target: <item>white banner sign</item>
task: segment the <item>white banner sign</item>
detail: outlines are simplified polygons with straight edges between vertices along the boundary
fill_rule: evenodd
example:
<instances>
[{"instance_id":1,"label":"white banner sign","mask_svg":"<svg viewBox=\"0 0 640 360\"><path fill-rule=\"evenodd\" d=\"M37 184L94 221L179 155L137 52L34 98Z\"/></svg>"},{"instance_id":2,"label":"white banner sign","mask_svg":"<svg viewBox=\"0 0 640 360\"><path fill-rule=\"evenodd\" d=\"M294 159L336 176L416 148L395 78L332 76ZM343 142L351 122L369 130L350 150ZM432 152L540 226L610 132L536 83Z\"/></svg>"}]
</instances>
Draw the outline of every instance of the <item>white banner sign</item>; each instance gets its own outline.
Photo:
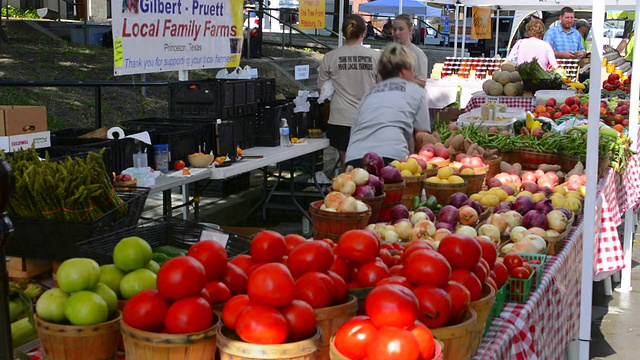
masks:
<instances>
[{"instance_id":1,"label":"white banner sign","mask_svg":"<svg viewBox=\"0 0 640 360\"><path fill-rule=\"evenodd\" d=\"M239 65L243 40L243 0L115 0L111 2L114 52L114 75L120 75L213 68L235 67Z\"/></svg>"}]
</instances>

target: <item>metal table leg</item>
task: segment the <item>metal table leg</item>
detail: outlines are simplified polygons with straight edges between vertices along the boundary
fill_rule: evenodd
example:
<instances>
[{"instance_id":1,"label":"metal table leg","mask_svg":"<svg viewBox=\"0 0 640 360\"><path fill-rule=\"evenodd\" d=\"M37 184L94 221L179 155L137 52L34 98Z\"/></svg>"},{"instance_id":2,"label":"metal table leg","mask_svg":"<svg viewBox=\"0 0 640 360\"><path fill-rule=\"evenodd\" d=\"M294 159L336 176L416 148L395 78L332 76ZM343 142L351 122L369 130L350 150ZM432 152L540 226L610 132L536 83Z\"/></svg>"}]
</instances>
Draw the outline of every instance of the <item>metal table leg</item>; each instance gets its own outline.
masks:
<instances>
[{"instance_id":1,"label":"metal table leg","mask_svg":"<svg viewBox=\"0 0 640 360\"><path fill-rule=\"evenodd\" d=\"M165 216L172 217L172 206L171 189L170 189L163 191L163 215Z\"/></svg>"}]
</instances>

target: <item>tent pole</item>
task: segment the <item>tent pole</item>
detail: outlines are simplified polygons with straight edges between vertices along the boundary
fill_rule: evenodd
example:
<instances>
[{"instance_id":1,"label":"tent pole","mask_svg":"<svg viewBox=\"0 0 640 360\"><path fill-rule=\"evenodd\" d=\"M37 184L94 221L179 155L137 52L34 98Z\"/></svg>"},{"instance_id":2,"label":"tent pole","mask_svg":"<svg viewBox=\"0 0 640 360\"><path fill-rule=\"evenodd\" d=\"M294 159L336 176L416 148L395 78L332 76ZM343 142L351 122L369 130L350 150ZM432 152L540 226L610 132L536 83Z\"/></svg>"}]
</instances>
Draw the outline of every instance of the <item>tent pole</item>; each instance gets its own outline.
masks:
<instances>
[{"instance_id":1,"label":"tent pole","mask_svg":"<svg viewBox=\"0 0 640 360\"><path fill-rule=\"evenodd\" d=\"M584 360L589 359L589 350L591 335L592 307L592 301L594 266L594 241L596 233L596 226L601 226L596 221L597 172L599 131L599 101L590 101L589 108L589 129L587 139L587 187L584 210L584 223L582 269L580 316L579 339L579 359ZM604 1L600 0L592 0L593 7L592 20L592 27L594 36L592 46L591 63L598 65L602 63L603 42L605 10ZM601 75L599 71L592 71L590 75L590 82L594 85L590 90L589 94L592 99L601 99Z\"/></svg>"},{"instance_id":2,"label":"tent pole","mask_svg":"<svg viewBox=\"0 0 640 360\"><path fill-rule=\"evenodd\" d=\"M462 24L462 28L461 47L461 57L465 56L466 36L466 18L467 8L464 4L462 14L463 12L462 19L463 17Z\"/></svg>"},{"instance_id":3,"label":"tent pole","mask_svg":"<svg viewBox=\"0 0 640 360\"><path fill-rule=\"evenodd\" d=\"M498 38L500 22L500 7L497 7L496 10L496 14L495 41L495 53L496 57L498 56L499 52L499 47Z\"/></svg>"},{"instance_id":4,"label":"tent pole","mask_svg":"<svg viewBox=\"0 0 640 360\"><path fill-rule=\"evenodd\" d=\"M399 10L398 14L402 14L403 12L403 0L399 0Z\"/></svg>"},{"instance_id":5,"label":"tent pole","mask_svg":"<svg viewBox=\"0 0 640 360\"><path fill-rule=\"evenodd\" d=\"M342 28L344 16L344 1L346 0L340 0L339 20L339 28L338 47L342 47L343 43L343 39Z\"/></svg>"},{"instance_id":6,"label":"tent pole","mask_svg":"<svg viewBox=\"0 0 640 360\"><path fill-rule=\"evenodd\" d=\"M455 7L455 20L454 41L454 52L453 57L457 57L458 38L459 30L459 6L456 2Z\"/></svg>"},{"instance_id":7,"label":"tent pole","mask_svg":"<svg viewBox=\"0 0 640 360\"><path fill-rule=\"evenodd\" d=\"M622 271L622 275L620 287L616 291L627 293L632 290L631 283L632 251L633 246L632 242L634 235L634 227L637 215L631 209L626 212L624 217L625 221L624 240L623 248L624 250L624 267ZM629 111L629 129L628 136L632 143L633 147L638 148L638 111ZM630 90L630 109L637 109L640 104L639 98L640 94L640 80L632 77ZM640 71L640 63L637 61L632 64L632 71ZM634 21L634 31L636 35L640 29L640 21ZM640 59L640 51L634 45L633 54L634 60L637 55ZM640 2L636 2L635 14L640 11Z\"/></svg>"}]
</instances>

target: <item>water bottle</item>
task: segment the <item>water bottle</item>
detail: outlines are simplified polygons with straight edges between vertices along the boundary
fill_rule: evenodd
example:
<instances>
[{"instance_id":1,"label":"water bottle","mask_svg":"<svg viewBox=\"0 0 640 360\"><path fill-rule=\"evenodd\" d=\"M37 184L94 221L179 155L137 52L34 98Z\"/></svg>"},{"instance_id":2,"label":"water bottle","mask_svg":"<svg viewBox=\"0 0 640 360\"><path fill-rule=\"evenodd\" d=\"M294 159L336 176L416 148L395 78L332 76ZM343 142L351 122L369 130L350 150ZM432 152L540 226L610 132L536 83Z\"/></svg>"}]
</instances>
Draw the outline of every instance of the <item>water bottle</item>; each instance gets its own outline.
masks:
<instances>
[{"instance_id":1,"label":"water bottle","mask_svg":"<svg viewBox=\"0 0 640 360\"><path fill-rule=\"evenodd\" d=\"M290 131L286 117L281 119L280 134L280 146L283 147L287 147L291 146L290 137L289 138Z\"/></svg>"},{"instance_id":2,"label":"water bottle","mask_svg":"<svg viewBox=\"0 0 640 360\"><path fill-rule=\"evenodd\" d=\"M163 173L167 173L169 169L170 155L169 148L169 144L160 144L158 145L154 145L155 158L156 166L155 170Z\"/></svg>"}]
</instances>

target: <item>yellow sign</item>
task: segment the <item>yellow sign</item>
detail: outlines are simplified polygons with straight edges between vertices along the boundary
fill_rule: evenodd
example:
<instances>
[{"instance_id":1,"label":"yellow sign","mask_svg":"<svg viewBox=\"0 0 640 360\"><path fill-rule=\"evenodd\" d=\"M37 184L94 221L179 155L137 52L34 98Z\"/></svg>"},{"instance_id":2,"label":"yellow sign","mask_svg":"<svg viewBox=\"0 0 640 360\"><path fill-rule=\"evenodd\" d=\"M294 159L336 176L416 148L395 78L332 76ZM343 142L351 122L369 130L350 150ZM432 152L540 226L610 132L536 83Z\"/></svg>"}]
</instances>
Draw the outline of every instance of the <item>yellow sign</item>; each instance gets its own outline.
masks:
<instances>
[{"instance_id":1,"label":"yellow sign","mask_svg":"<svg viewBox=\"0 0 640 360\"><path fill-rule=\"evenodd\" d=\"M124 58L122 44L122 39L123 38L119 37L114 40L114 61L115 67L120 67L124 65Z\"/></svg>"},{"instance_id":2,"label":"yellow sign","mask_svg":"<svg viewBox=\"0 0 640 360\"><path fill-rule=\"evenodd\" d=\"M302 29L314 29L318 28L321 29L325 28L325 0L300 0L299 5L299 15L300 13L299 28Z\"/></svg>"},{"instance_id":3,"label":"yellow sign","mask_svg":"<svg viewBox=\"0 0 640 360\"><path fill-rule=\"evenodd\" d=\"M471 39L489 39L492 37L491 22L491 7L475 7L475 5L472 9L472 20L473 22L471 30Z\"/></svg>"}]
</instances>

